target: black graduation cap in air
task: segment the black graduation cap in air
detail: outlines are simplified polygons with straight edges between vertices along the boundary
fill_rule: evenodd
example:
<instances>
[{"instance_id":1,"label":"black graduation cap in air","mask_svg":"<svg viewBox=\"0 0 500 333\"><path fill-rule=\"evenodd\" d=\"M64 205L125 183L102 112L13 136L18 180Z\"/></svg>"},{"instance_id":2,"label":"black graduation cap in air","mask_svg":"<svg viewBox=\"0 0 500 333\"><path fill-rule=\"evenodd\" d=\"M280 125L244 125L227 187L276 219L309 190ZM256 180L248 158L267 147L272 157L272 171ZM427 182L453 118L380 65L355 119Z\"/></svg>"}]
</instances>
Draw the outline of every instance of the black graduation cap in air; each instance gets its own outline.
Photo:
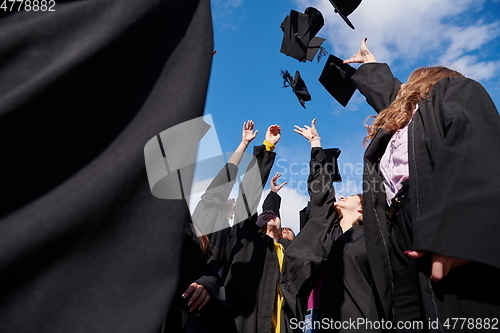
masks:
<instances>
[{"instance_id":1,"label":"black graduation cap in air","mask_svg":"<svg viewBox=\"0 0 500 333\"><path fill-rule=\"evenodd\" d=\"M350 28L355 29L351 22L350 21L347 17L349 15L358 7L361 2L361 0L329 0L335 9L335 12L339 14L342 18L348 25Z\"/></svg>"},{"instance_id":2,"label":"black graduation cap in air","mask_svg":"<svg viewBox=\"0 0 500 333\"><path fill-rule=\"evenodd\" d=\"M311 96L308 91L307 87L304 81L301 77L299 72L297 70L293 79L291 75L287 70L281 70L281 74L284 81L284 87L291 87L294 93L298 99L303 108L306 108L305 101L311 101Z\"/></svg>"},{"instance_id":3,"label":"black graduation cap in air","mask_svg":"<svg viewBox=\"0 0 500 333\"><path fill-rule=\"evenodd\" d=\"M307 60L312 61L323 43L326 39L319 37L314 37L324 25L323 16L320 11L312 7L307 7L303 13L291 10L289 15L285 18L281 24L281 28L284 33L280 51L281 52L298 60L304 62Z\"/></svg>"},{"instance_id":4,"label":"black graduation cap in air","mask_svg":"<svg viewBox=\"0 0 500 333\"><path fill-rule=\"evenodd\" d=\"M318 80L325 88L341 105L345 107L354 93L356 89L351 83L350 79L357 70L348 64L344 64L342 60L330 54Z\"/></svg>"}]
</instances>

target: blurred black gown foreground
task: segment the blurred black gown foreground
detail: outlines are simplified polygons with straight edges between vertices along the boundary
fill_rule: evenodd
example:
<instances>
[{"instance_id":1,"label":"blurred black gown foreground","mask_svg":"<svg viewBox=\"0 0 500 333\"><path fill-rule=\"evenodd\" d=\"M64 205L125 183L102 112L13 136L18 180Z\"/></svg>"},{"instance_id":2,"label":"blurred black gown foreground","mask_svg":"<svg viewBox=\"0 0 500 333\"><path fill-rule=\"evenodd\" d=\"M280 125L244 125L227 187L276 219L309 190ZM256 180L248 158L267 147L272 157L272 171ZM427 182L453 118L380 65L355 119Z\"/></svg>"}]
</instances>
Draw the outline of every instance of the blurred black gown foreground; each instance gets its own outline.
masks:
<instances>
[{"instance_id":1,"label":"blurred black gown foreground","mask_svg":"<svg viewBox=\"0 0 500 333\"><path fill-rule=\"evenodd\" d=\"M54 12L2 12L0 19L0 126L2 190L0 209L0 332L77 333L122 332L159 332L176 292L184 227L183 222L188 219L185 200L162 200L154 197L150 192L144 161L144 146L151 138L170 127L203 114L213 49L212 25L209 0L162 1L140 0L57 1Z\"/></svg>"}]
</instances>

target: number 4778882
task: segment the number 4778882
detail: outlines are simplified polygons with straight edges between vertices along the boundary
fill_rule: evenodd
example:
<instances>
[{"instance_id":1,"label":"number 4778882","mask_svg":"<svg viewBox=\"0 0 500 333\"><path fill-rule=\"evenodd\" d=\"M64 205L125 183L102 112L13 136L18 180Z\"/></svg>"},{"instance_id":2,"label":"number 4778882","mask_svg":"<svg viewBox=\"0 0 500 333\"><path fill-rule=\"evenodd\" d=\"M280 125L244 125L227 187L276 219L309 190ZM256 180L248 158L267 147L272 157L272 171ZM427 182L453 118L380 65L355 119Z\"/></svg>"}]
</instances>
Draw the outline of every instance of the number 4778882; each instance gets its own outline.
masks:
<instances>
[{"instance_id":1,"label":"number 4778882","mask_svg":"<svg viewBox=\"0 0 500 333\"><path fill-rule=\"evenodd\" d=\"M11 11L55 11L55 1L53 0L0 0L2 3L0 7L0 10L13 12Z\"/></svg>"}]
</instances>

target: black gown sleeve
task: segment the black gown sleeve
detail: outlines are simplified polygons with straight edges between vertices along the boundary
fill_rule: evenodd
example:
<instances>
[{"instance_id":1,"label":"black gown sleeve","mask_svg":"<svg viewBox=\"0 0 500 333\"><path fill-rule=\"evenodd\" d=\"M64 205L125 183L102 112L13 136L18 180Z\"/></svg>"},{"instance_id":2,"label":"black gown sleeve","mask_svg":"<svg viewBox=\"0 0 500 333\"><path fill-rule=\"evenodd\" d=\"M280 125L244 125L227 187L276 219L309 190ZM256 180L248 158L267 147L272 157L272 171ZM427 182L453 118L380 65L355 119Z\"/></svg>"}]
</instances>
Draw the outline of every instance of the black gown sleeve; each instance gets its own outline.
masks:
<instances>
[{"instance_id":1,"label":"black gown sleeve","mask_svg":"<svg viewBox=\"0 0 500 333\"><path fill-rule=\"evenodd\" d=\"M229 239L230 227L225 210L225 204L230 194L237 177L238 167L232 163L228 163L223 167L212 181L206 191L202 196L193 213L193 221L203 234L205 234L209 237L210 243L213 247L215 260L220 262L222 266L224 262L224 256Z\"/></svg>"},{"instance_id":2,"label":"black gown sleeve","mask_svg":"<svg viewBox=\"0 0 500 333\"><path fill-rule=\"evenodd\" d=\"M387 64L383 63L368 63L361 65L351 78L351 83L365 96L368 103L378 113L386 108L396 97L402 83L396 78L395 79Z\"/></svg>"},{"instance_id":3,"label":"black gown sleeve","mask_svg":"<svg viewBox=\"0 0 500 333\"><path fill-rule=\"evenodd\" d=\"M226 250L226 257L230 259L236 250L236 245L245 235L250 235L260 230L256 224L257 218L257 207L262 195L262 190L267 182L277 153L266 150L264 146L254 146L254 158L249 164L246 172L239 189L239 193L236 202L234 224L230 231L229 244Z\"/></svg>"},{"instance_id":4,"label":"black gown sleeve","mask_svg":"<svg viewBox=\"0 0 500 333\"><path fill-rule=\"evenodd\" d=\"M266 197L266 198L263 203L262 207L262 211L272 211L274 212L276 216L280 217L280 212L281 198L278 193L271 191L270 191Z\"/></svg>"},{"instance_id":5,"label":"black gown sleeve","mask_svg":"<svg viewBox=\"0 0 500 333\"><path fill-rule=\"evenodd\" d=\"M291 312L291 316L303 318L301 307L302 301L307 296L304 287L307 281L319 271L331 251L333 242L333 222L336 215L332 205L335 201L335 192L332 184L333 178L332 165L327 162L323 148L311 148L310 174L308 180L308 189L310 197L310 206L309 219L307 223L287 249L284 266L281 278L281 285L287 304L287 310Z\"/></svg>"},{"instance_id":6,"label":"black gown sleeve","mask_svg":"<svg viewBox=\"0 0 500 333\"><path fill-rule=\"evenodd\" d=\"M421 189L426 188L426 193L420 196L418 204L418 216L414 224L414 249L431 251L446 256L464 259L500 268L500 248L498 240L500 236L499 210L500 204L500 178L497 173L500 163L500 118L497 110L486 90L478 82L465 78L447 78L440 81L433 87L431 100L421 105L427 132L433 131L432 137L426 134L427 144L433 162L428 166L417 163L417 180ZM432 169L422 169L432 165Z\"/></svg>"}]
</instances>

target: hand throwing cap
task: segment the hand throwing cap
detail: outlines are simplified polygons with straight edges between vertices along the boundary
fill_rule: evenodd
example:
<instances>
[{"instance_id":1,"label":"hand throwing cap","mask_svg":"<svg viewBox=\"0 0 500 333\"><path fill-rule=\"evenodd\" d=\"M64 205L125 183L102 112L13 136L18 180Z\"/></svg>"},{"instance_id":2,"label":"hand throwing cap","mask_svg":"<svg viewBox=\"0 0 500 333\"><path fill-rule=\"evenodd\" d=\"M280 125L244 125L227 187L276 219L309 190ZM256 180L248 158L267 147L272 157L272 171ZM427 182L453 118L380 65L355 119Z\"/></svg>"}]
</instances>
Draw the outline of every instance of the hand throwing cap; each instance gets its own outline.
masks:
<instances>
[{"instance_id":1,"label":"hand throwing cap","mask_svg":"<svg viewBox=\"0 0 500 333\"><path fill-rule=\"evenodd\" d=\"M284 81L284 87L290 86L303 108L306 108L305 101L311 101L311 96L308 91L307 87L304 81L301 77L299 71L296 71L295 75L293 80L291 74L287 71L282 69L281 74Z\"/></svg>"},{"instance_id":2,"label":"hand throwing cap","mask_svg":"<svg viewBox=\"0 0 500 333\"><path fill-rule=\"evenodd\" d=\"M347 17L349 15L358 7L361 2L361 0L329 0L335 9L335 12L339 14L346 23L353 29L355 29L351 22L350 21Z\"/></svg>"},{"instance_id":3,"label":"hand throwing cap","mask_svg":"<svg viewBox=\"0 0 500 333\"><path fill-rule=\"evenodd\" d=\"M320 11L313 7L309 7L302 13L292 10L291 10L289 15L284 19L281 25L281 28L284 33L280 52L292 57L302 62L307 60L312 61L316 53L320 48L325 39L315 36L324 25L324 20Z\"/></svg>"},{"instance_id":4,"label":"hand throwing cap","mask_svg":"<svg viewBox=\"0 0 500 333\"><path fill-rule=\"evenodd\" d=\"M330 54L318 80L325 88L339 103L345 107L354 93L356 89L351 83L350 79L357 70L348 64L344 64L342 60Z\"/></svg>"}]
</instances>

